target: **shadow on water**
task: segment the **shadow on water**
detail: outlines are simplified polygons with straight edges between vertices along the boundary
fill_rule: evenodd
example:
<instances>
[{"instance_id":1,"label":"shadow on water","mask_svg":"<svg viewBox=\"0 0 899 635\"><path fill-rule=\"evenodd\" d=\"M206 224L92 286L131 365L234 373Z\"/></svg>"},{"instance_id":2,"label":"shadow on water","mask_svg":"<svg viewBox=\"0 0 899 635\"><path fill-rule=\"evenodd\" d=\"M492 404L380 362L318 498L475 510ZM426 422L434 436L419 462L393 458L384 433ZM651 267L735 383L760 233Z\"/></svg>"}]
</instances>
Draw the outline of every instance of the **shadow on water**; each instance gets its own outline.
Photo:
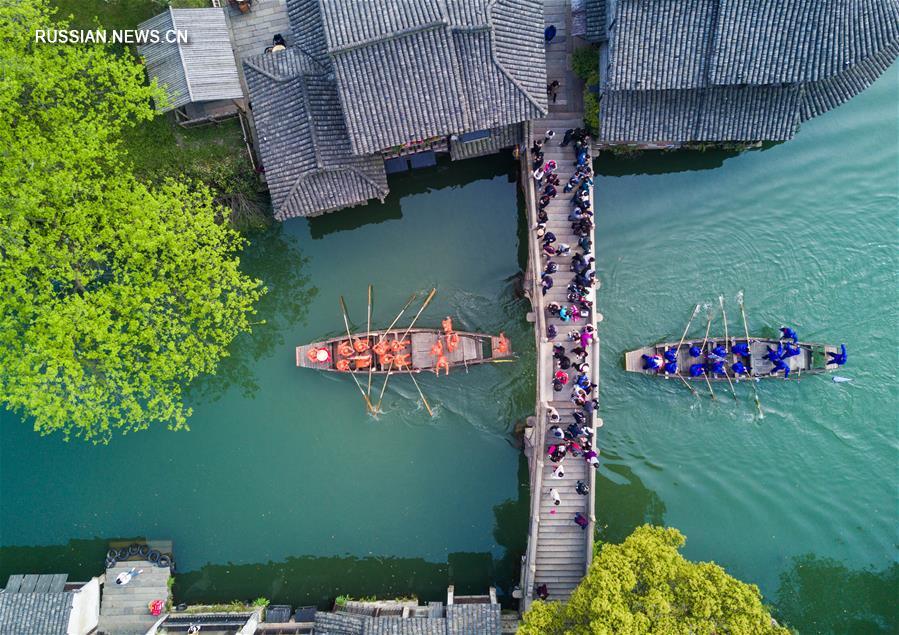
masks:
<instances>
[{"instance_id":1,"label":"shadow on water","mask_svg":"<svg viewBox=\"0 0 899 635\"><path fill-rule=\"evenodd\" d=\"M628 466L608 463L604 468L618 477L613 481L601 471L597 476L596 493L597 527L599 538L604 542L621 543L635 528L644 524L663 525L666 506L657 493L647 488Z\"/></svg>"},{"instance_id":2,"label":"shadow on water","mask_svg":"<svg viewBox=\"0 0 899 635\"><path fill-rule=\"evenodd\" d=\"M285 234L281 223L275 223L273 227L249 235L249 243L241 255L241 268L247 274L261 280L268 290L258 303L252 332L239 335L229 348L230 356L221 361L216 374L198 378L187 390L191 400L216 400L233 386L239 386L244 397L251 397L259 390L254 369L256 361L270 354L283 343L283 332L289 327L305 323L309 305L319 291L304 270L308 262L297 245L295 239Z\"/></svg>"},{"instance_id":3,"label":"shadow on water","mask_svg":"<svg viewBox=\"0 0 899 635\"><path fill-rule=\"evenodd\" d=\"M810 554L794 557L792 568L782 573L775 606L779 620L803 634L865 635L899 633L899 604L895 601L899 594L899 563L894 562L885 570L852 570L839 561Z\"/></svg>"},{"instance_id":4,"label":"shadow on water","mask_svg":"<svg viewBox=\"0 0 899 635\"><path fill-rule=\"evenodd\" d=\"M363 226L402 218L401 199L406 196L452 187L460 187L481 179L491 179L505 175L513 183L517 178L517 164L511 157L511 153L506 152L473 160L452 161L447 157L441 157L435 167L389 175L388 181L390 192L383 203L372 202L359 209L350 209L334 214L326 214L309 219L309 230L312 239L320 239L335 232L355 230Z\"/></svg>"},{"instance_id":5,"label":"shadow on water","mask_svg":"<svg viewBox=\"0 0 899 635\"><path fill-rule=\"evenodd\" d=\"M701 150L695 149L659 150L648 150L628 155L621 155L610 152L600 152L594 163L594 170L598 175L613 177L641 175L656 175L690 171L715 169L723 166L726 160L736 157L745 152L762 152L780 144L773 142L764 142L760 148L750 148L745 150L712 148Z\"/></svg>"},{"instance_id":6,"label":"shadow on water","mask_svg":"<svg viewBox=\"0 0 899 635\"><path fill-rule=\"evenodd\" d=\"M176 602L195 603L227 602L237 599L247 600L263 596L274 602L330 608L337 595L392 597L414 595L424 601L439 601L445 598L447 584L454 584L458 594L484 594L489 586L496 586L501 600L506 604L512 603L511 591L518 579L521 556L525 551L529 503L527 463L523 456L519 460L517 496L494 507L496 522L494 538L505 553L497 560L491 552L460 552L448 554L445 563L430 562L422 558L333 556L306 556L290 557L281 562L242 564L208 564L194 571L176 572L175 595ZM5 580L9 575L25 573L68 573L70 580L87 580L101 573L109 539L96 538L82 540L74 539L63 545L37 546L9 546L0 548L0 580Z\"/></svg>"}]
</instances>

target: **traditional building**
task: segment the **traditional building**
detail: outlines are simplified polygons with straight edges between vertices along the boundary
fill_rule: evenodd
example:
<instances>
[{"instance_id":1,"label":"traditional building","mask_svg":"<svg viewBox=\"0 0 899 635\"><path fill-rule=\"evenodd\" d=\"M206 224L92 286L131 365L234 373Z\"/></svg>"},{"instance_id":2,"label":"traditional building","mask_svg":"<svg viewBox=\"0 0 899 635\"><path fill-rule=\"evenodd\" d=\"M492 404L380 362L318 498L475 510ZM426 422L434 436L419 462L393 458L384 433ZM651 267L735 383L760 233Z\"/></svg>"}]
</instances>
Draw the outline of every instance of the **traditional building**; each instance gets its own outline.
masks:
<instances>
[{"instance_id":1,"label":"traditional building","mask_svg":"<svg viewBox=\"0 0 899 635\"><path fill-rule=\"evenodd\" d=\"M899 55L899 4L894 0L587 0L587 36L600 44L600 97L599 140L602 144L671 145L692 142L743 142L790 139L802 122L836 107L871 85Z\"/></svg>"},{"instance_id":2,"label":"traditional building","mask_svg":"<svg viewBox=\"0 0 899 635\"><path fill-rule=\"evenodd\" d=\"M11 575L0 593L0 633L39 635L85 635L96 632L99 616L100 594L100 583L97 577L88 582L71 583L66 574L51 574L47 575L29 574L25 575Z\"/></svg>"},{"instance_id":3,"label":"traditional building","mask_svg":"<svg viewBox=\"0 0 899 635\"><path fill-rule=\"evenodd\" d=\"M454 160L492 153L520 142L522 122L545 116L547 111L542 9L542 0L423 0L419 2L398 2L387 0L288 0L292 48L244 60L244 71L259 143L260 154L278 218L315 215L387 196L386 172L433 163L435 152L448 152Z\"/></svg>"},{"instance_id":4,"label":"traditional building","mask_svg":"<svg viewBox=\"0 0 899 635\"><path fill-rule=\"evenodd\" d=\"M155 32L160 39L136 46L139 54L144 61L148 78L157 80L166 94L166 102L157 105L162 112L176 110L181 121L189 121L236 113L232 100L244 98L223 8L189 9L170 9L140 24L137 28L142 31Z\"/></svg>"}]
</instances>

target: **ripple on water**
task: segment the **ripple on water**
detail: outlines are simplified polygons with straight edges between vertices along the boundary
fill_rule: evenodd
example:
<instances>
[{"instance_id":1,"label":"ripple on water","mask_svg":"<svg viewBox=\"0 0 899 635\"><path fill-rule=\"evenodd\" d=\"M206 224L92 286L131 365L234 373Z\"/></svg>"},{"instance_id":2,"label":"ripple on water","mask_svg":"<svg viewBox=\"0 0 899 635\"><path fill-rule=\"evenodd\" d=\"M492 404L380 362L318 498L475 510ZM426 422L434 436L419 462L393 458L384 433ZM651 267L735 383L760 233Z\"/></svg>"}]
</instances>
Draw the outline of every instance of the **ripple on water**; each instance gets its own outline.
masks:
<instances>
[{"instance_id":1,"label":"ripple on water","mask_svg":"<svg viewBox=\"0 0 899 635\"><path fill-rule=\"evenodd\" d=\"M689 556L726 562L742 577L760 584L769 596L777 591L777 575L797 555L811 552L862 567L896 560L897 456L895 336L899 329L897 305L899 178L895 92L899 66L885 79L847 105L806 124L793 141L728 159L713 169L659 173L650 154L628 176L615 169L598 170L602 337L602 448L610 471L601 473L612 488L625 487L639 499L647 488L661 501L665 520L687 532ZM805 376L800 382L764 381L757 384L765 418L757 418L750 384L737 385L737 404L729 397L726 384L713 385L719 399L712 402L702 384L696 399L681 385L623 372L623 352L654 341L679 338L693 305L725 296L730 334L744 331L734 295L744 288L750 331L765 334L786 323L796 326L804 340L848 344L850 363L839 372L854 381L836 385L826 377ZM716 313L711 331L723 332L720 315ZM702 334L702 317L693 324L692 334Z\"/></svg>"}]
</instances>

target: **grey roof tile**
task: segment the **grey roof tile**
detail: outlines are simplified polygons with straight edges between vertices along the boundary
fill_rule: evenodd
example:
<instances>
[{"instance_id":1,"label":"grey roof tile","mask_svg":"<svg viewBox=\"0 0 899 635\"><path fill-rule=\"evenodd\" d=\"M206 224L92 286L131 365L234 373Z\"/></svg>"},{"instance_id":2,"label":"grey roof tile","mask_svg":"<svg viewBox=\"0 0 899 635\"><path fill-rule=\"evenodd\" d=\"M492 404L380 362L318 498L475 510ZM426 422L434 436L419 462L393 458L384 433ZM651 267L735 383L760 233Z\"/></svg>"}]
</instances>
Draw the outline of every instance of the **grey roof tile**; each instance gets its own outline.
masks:
<instances>
[{"instance_id":1,"label":"grey roof tile","mask_svg":"<svg viewBox=\"0 0 899 635\"><path fill-rule=\"evenodd\" d=\"M66 592L20 593L9 593L1 592L0 597L0 633L14 635L66 635L69 617L73 604L73 593Z\"/></svg>"},{"instance_id":2,"label":"grey roof tile","mask_svg":"<svg viewBox=\"0 0 899 635\"><path fill-rule=\"evenodd\" d=\"M586 14L586 27L585 40L595 43L607 41L608 37L606 26L607 8L607 0L586 0L585 12Z\"/></svg>"},{"instance_id":3,"label":"grey roof tile","mask_svg":"<svg viewBox=\"0 0 899 635\"><path fill-rule=\"evenodd\" d=\"M447 606L447 635L470 635L474 634L485 635L499 635L501 631L501 610L499 604L453 604Z\"/></svg>"},{"instance_id":4,"label":"grey roof tile","mask_svg":"<svg viewBox=\"0 0 899 635\"><path fill-rule=\"evenodd\" d=\"M668 141L736 141L779 140L791 138L802 121L843 103L873 82L899 55L899 1L889 0L618 0L609 38L609 63L605 73L600 106L600 141L613 142Z\"/></svg>"},{"instance_id":5,"label":"grey roof tile","mask_svg":"<svg viewBox=\"0 0 899 635\"><path fill-rule=\"evenodd\" d=\"M188 103L242 98L243 94L223 9L208 8L204 9L171 9L140 24L138 28L158 31L164 38L159 42L137 46L138 53L144 58L148 77L159 79L159 84L164 87L169 102L163 110L170 110ZM184 31L187 35L188 42L165 42L164 34L171 30Z\"/></svg>"},{"instance_id":6,"label":"grey roof tile","mask_svg":"<svg viewBox=\"0 0 899 635\"><path fill-rule=\"evenodd\" d=\"M503 149L508 148L522 142L523 138L522 124L514 124L489 130L490 136L466 142L457 137L451 138L450 143L450 155L453 160L459 160L493 154Z\"/></svg>"},{"instance_id":7,"label":"grey roof tile","mask_svg":"<svg viewBox=\"0 0 899 635\"><path fill-rule=\"evenodd\" d=\"M277 218L282 219L298 216L313 216L332 210L364 203L371 199L382 199L389 193L382 158L374 155L358 156L352 153L335 85L324 67L299 50L292 48L285 51L247 59L244 63L245 76L250 95L259 143L259 149Z\"/></svg>"},{"instance_id":8,"label":"grey roof tile","mask_svg":"<svg viewBox=\"0 0 899 635\"><path fill-rule=\"evenodd\" d=\"M547 114L541 0L427 0L422 2L379 0L320 0L327 52L332 62L354 154L370 153L422 139L520 122Z\"/></svg>"}]
</instances>

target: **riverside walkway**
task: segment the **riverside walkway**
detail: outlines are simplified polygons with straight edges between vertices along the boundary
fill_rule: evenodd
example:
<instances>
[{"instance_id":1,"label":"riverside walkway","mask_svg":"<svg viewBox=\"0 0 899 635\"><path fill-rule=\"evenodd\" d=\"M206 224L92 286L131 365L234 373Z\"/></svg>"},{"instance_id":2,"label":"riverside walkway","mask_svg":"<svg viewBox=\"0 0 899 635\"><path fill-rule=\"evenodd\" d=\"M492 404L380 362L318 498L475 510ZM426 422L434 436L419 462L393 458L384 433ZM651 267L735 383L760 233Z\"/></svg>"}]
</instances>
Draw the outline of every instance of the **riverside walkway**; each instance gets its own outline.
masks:
<instances>
[{"instance_id":1,"label":"riverside walkway","mask_svg":"<svg viewBox=\"0 0 899 635\"><path fill-rule=\"evenodd\" d=\"M535 588L545 583L550 600L566 600L585 574L592 558L595 517L595 470L579 457L567 457L564 461L565 476L559 480L553 473L554 463L547 459L547 449L556 439L549 433L548 410L551 406L558 411L563 429L573 422L572 412L579 408L570 400L570 385L555 393L551 382L554 369L553 344L564 345L568 354L578 343L566 341L565 333L588 324L595 326L603 318L596 311L597 280L588 297L594 304L588 319L565 323L547 313L546 306L553 301L567 307L567 285L574 274L568 272L570 259L579 248L568 217L571 210L573 193L563 193L563 186L574 171L575 152L572 144L565 147L560 146L565 130L583 128L582 82L570 71L570 57L576 42L570 34L571 12L569 0L545 0L545 23L556 25L557 37L546 46L547 82L560 82L556 102L550 101L548 118L528 123L527 148L521 159L521 180L525 193L529 227L529 259L526 288L533 307L537 350L537 396L536 413L525 433L525 450L530 462L531 502L528 547L524 556L521 577L522 611L526 610L536 596ZM560 181L559 193L546 208L548 219L545 230L557 236L556 246L564 242L571 246L571 255L553 258L559 268L554 277L556 284L543 296L540 277L547 261L542 252L542 242L536 235L538 193L531 172L533 158L530 149L535 140L543 140L547 129L555 130L555 137L543 146L544 161L556 161ZM599 339L597 335L588 358L593 383L599 384ZM594 421L586 421L595 429L594 448L599 451L599 428L603 423L594 412ZM579 480L590 485L590 493L585 496L576 494L575 485ZM589 526L583 530L573 520L577 512L589 518ZM553 342L546 339L547 327L554 324L559 334ZM561 494L562 504L556 506L548 493L553 487ZM590 235L594 248L591 254L595 258L595 235Z\"/></svg>"}]
</instances>

